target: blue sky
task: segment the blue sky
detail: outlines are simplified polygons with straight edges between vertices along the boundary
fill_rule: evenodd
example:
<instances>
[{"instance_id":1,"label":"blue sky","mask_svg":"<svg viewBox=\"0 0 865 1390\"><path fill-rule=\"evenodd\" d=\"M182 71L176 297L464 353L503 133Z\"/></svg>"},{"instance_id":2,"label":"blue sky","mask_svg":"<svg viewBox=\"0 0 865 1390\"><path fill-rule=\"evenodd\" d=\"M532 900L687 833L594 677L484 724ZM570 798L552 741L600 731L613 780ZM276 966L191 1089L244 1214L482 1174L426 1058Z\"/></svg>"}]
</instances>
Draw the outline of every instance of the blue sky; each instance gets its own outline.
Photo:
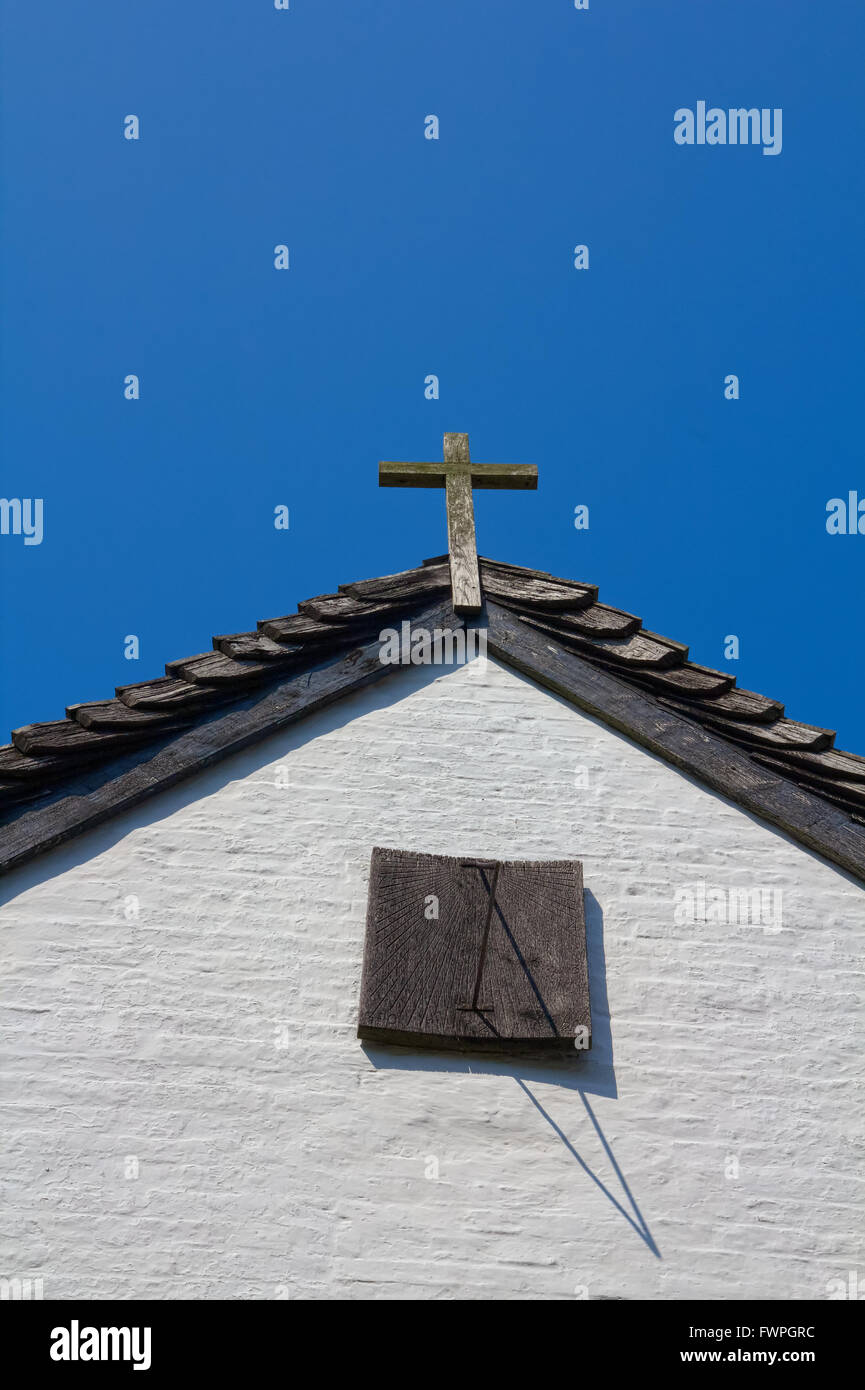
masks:
<instances>
[{"instance_id":1,"label":"blue sky","mask_svg":"<svg viewBox=\"0 0 865 1390\"><path fill-rule=\"evenodd\" d=\"M340 583L406 568L446 549L443 493L377 489L377 460L439 458L443 431L468 431L474 460L538 464L539 492L475 495L479 548L484 554L600 585L600 599L641 615L647 627L690 644L692 659L735 672L740 685L784 701L789 716L838 730L838 745L865 753L862 616L865 535L828 536L826 501L865 488L862 454L863 312L863 5L812 0L594 0L581 12L569 0L295 1L282 13L268 0L152 0L145 6L6 0L2 24L2 496L45 499L43 543L0 535L0 741L21 724L62 717L65 704L110 697L114 686L161 675L165 661L209 649L212 634L244 630ZM783 109L783 152L768 158L759 147L676 146L673 111L697 104ZM290 271L274 270L274 245L290 246ZM574 270L574 245L589 245L590 270ZM140 117L140 140L123 139L125 115ZM140 376L140 400L124 400L124 377ZM574 530L575 505L589 505L590 529ZM724 378L739 375L740 400L724 400ZM726 635L740 637L740 660L724 660ZM273 509L290 508L290 530L274 530ZM126 635L139 637L140 660L124 659ZM424 139L426 115L439 116L440 139ZM426 375L439 376L440 399L424 399Z\"/></svg>"}]
</instances>

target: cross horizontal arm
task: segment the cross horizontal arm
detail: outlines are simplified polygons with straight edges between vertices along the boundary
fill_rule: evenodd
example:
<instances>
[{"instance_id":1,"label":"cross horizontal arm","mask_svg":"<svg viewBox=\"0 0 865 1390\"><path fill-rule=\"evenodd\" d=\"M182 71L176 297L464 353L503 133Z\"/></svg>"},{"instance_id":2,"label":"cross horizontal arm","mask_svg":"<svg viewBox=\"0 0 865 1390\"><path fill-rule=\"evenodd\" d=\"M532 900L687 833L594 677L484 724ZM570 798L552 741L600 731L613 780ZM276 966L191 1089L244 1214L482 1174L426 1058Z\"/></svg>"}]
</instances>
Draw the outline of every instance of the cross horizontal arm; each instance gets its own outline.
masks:
<instances>
[{"instance_id":1,"label":"cross horizontal arm","mask_svg":"<svg viewBox=\"0 0 865 1390\"><path fill-rule=\"evenodd\" d=\"M478 489L508 489L537 490L537 466L524 464L480 464L462 463L381 461L379 465L379 485L387 487L445 487L448 474L463 473L470 474L472 487Z\"/></svg>"}]
</instances>

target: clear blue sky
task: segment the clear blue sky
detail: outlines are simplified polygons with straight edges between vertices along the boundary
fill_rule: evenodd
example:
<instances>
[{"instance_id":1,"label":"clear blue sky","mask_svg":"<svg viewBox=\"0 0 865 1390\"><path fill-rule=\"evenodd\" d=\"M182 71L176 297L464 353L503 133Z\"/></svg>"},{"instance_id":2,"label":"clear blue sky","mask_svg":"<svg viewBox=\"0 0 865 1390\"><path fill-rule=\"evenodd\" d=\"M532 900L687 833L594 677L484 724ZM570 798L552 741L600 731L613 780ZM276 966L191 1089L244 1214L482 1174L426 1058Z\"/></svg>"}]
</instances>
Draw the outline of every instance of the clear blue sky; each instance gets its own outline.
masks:
<instances>
[{"instance_id":1,"label":"clear blue sky","mask_svg":"<svg viewBox=\"0 0 865 1390\"><path fill-rule=\"evenodd\" d=\"M864 536L828 536L826 500L865 489L863 454L863 5L857 0L592 0L584 13L567 0L296 0L282 13L268 0L4 1L2 93L2 496L44 498L43 544L1 535L2 702L0 733L161 673L165 661L210 649L211 634L244 630L340 583L406 568L446 548L442 493L377 489L379 458L439 458L443 431L469 431L473 459L538 464L539 492L476 495L480 552L600 585L601 599L639 614L649 628L690 644L692 659L734 671L740 684L786 702L788 715L838 730L838 744L865 753ZM783 150L675 145L672 113L701 99L720 107L783 108ZM275 244L290 246L291 270L273 269ZM725 635L740 636L740 661L724 661ZM575 244L590 246L590 270L573 269ZM573 529L575 504L590 506L590 530ZM139 115L141 140L123 139L125 115ZM141 400L124 400L126 374L140 376ZM290 507L290 531L273 529L275 505ZM140 660L123 659L125 635L140 637ZM726 374L740 376L740 400L724 400ZM440 117L440 140L424 139L426 115ZM440 377L440 400L423 397L428 373Z\"/></svg>"}]
</instances>

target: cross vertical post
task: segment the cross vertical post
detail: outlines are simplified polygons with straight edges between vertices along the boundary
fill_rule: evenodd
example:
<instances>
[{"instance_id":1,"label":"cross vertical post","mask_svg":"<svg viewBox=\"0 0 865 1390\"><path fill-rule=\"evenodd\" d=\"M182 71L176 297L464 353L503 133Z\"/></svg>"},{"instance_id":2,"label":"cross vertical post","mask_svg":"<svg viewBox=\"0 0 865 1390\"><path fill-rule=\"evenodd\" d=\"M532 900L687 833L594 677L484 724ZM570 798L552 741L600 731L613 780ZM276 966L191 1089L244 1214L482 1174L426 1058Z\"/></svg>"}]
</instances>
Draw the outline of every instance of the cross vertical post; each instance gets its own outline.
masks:
<instances>
[{"instance_id":1,"label":"cross vertical post","mask_svg":"<svg viewBox=\"0 0 865 1390\"><path fill-rule=\"evenodd\" d=\"M470 461L468 435L451 433L444 436L444 463L460 466L446 473L446 505L448 532L448 545L451 565L452 595L453 606L456 613L472 614L480 612L482 603L477 555L471 475L468 470Z\"/></svg>"}]
</instances>

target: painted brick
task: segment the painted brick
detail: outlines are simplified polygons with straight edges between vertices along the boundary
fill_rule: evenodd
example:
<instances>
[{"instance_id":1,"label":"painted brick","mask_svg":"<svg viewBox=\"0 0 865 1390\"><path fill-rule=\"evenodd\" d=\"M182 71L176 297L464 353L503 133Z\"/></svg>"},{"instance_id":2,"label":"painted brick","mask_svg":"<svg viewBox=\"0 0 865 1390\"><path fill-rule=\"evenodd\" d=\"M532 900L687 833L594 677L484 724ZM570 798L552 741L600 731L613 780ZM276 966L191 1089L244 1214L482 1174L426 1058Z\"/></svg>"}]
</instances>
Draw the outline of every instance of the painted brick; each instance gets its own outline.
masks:
<instances>
[{"instance_id":1,"label":"painted brick","mask_svg":"<svg viewBox=\"0 0 865 1390\"><path fill-rule=\"evenodd\" d=\"M43 1277L45 1297L574 1298L825 1298L831 1280L865 1275L862 1248L862 951L865 893L852 879L518 675L490 661L447 674L413 667L195 778L3 879L4 1237L0 1276ZM361 1047L355 1036L370 849L375 843L428 852L519 858L580 857L585 870L595 1044L591 1057L560 1061L467 1058ZM781 931L719 922L676 924L674 891L699 881L721 888L779 888L784 896ZM127 1155L136 1157L138 1177L125 1177Z\"/></svg>"}]
</instances>

